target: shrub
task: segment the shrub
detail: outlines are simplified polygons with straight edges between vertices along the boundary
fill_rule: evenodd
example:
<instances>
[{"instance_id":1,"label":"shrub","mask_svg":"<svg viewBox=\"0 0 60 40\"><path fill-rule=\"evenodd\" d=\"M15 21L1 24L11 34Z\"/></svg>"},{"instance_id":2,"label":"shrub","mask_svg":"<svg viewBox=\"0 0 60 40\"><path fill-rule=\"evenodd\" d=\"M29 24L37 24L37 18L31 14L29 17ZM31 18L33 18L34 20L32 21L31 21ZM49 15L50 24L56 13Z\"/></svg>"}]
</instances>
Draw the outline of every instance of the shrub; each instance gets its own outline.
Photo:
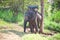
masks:
<instances>
[{"instance_id":1,"label":"shrub","mask_svg":"<svg viewBox=\"0 0 60 40\"><path fill-rule=\"evenodd\" d=\"M53 30L59 32L60 32L60 25L57 23L53 22L52 21L48 27L48 29Z\"/></svg>"},{"instance_id":2,"label":"shrub","mask_svg":"<svg viewBox=\"0 0 60 40\"><path fill-rule=\"evenodd\" d=\"M23 20L23 14L19 12L17 16L13 17L13 13L12 10L8 9L10 10L0 10L0 19L3 19L4 21L11 22L15 22L18 21L16 22Z\"/></svg>"},{"instance_id":3,"label":"shrub","mask_svg":"<svg viewBox=\"0 0 60 40\"><path fill-rule=\"evenodd\" d=\"M60 24L46 19L44 19L44 25L46 29L53 30L59 32L60 32Z\"/></svg>"},{"instance_id":4,"label":"shrub","mask_svg":"<svg viewBox=\"0 0 60 40\"><path fill-rule=\"evenodd\" d=\"M12 16L12 11L10 10L1 10L0 13L0 18L6 21L11 21L13 19L11 19L13 15Z\"/></svg>"},{"instance_id":5,"label":"shrub","mask_svg":"<svg viewBox=\"0 0 60 40\"><path fill-rule=\"evenodd\" d=\"M60 32L60 24L59 24L55 22L50 21L49 23L45 24L45 28L50 30L54 30L55 31ZM47 26L47 24L48 24L48 25Z\"/></svg>"},{"instance_id":6,"label":"shrub","mask_svg":"<svg viewBox=\"0 0 60 40\"><path fill-rule=\"evenodd\" d=\"M52 17L52 20L58 23L60 22L60 11L57 11L57 13L56 11Z\"/></svg>"}]
</instances>

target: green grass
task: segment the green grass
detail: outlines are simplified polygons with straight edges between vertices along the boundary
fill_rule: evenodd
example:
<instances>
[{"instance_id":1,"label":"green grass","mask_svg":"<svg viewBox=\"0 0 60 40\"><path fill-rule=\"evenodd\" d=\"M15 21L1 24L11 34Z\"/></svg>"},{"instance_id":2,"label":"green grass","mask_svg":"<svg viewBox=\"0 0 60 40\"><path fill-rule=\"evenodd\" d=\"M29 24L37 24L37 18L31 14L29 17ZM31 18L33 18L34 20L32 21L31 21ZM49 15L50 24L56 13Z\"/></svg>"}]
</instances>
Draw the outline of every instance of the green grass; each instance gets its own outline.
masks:
<instances>
[{"instance_id":1,"label":"green grass","mask_svg":"<svg viewBox=\"0 0 60 40\"><path fill-rule=\"evenodd\" d=\"M22 40L48 40L48 38L46 38L38 34L26 34L28 35L24 35L22 38Z\"/></svg>"},{"instance_id":2,"label":"green grass","mask_svg":"<svg viewBox=\"0 0 60 40\"><path fill-rule=\"evenodd\" d=\"M48 39L51 40L60 40L60 33L58 33L56 34L50 38Z\"/></svg>"},{"instance_id":3,"label":"green grass","mask_svg":"<svg viewBox=\"0 0 60 40\"><path fill-rule=\"evenodd\" d=\"M60 40L60 33L58 33L52 36L43 36L39 34L27 34L22 37L22 40Z\"/></svg>"},{"instance_id":4,"label":"green grass","mask_svg":"<svg viewBox=\"0 0 60 40\"><path fill-rule=\"evenodd\" d=\"M0 28L6 27L7 28L13 28L11 23L5 22L7 21L0 20Z\"/></svg>"}]
</instances>

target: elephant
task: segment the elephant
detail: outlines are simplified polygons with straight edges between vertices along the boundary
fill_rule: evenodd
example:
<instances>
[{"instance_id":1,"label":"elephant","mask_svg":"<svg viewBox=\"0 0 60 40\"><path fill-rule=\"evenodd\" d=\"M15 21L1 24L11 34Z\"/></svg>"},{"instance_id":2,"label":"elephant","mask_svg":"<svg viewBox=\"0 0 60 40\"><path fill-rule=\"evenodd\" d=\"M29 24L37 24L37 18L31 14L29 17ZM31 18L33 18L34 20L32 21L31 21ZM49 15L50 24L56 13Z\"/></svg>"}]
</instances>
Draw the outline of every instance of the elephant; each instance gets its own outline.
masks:
<instances>
[{"instance_id":1,"label":"elephant","mask_svg":"<svg viewBox=\"0 0 60 40\"><path fill-rule=\"evenodd\" d=\"M35 27L35 31L38 32L38 28L39 24L40 21L39 21L41 18L41 16L38 11L38 7L37 6L33 6L31 7L30 8L30 9L26 11L24 21L24 32L26 32L26 26L27 22L29 22L29 26L30 26L31 33L34 33L34 29ZM38 23L37 24L37 22L38 22Z\"/></svg>"}]
</instances>

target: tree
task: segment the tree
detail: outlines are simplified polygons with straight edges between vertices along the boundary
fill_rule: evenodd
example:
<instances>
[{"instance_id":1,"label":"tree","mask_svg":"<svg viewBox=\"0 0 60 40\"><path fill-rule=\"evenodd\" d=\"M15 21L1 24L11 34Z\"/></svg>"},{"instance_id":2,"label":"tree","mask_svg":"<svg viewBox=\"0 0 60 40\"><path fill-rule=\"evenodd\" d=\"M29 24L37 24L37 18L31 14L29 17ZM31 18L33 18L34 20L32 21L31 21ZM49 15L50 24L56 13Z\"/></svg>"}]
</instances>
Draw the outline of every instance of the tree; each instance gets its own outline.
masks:
<instances>
[{"instance_id":1,"label":"tree","mask_svg":"<svg viewBox=\"0 0 60 40\"><path fill-rule=\"evenodd\" d=\"M44 27L43 16L44 18L44 0L40 0L41 2L41 12L42 18L40 24L40 29L39 34L40 32L43 33Z\"/></svg>"}]
</instances>

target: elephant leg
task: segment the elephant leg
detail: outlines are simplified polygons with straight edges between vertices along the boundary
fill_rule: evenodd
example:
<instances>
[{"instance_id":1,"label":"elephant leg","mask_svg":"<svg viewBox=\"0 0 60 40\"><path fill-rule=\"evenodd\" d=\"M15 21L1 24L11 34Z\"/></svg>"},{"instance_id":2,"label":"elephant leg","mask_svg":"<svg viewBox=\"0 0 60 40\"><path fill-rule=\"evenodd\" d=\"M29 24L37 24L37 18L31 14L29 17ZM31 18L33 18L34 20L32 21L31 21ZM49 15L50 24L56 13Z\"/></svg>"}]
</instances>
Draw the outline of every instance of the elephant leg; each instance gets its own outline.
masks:
<instances>
[{"instance_id":1,"label":"elephant leg","mask_svg":"<svg viewBox=\"0 0 60 40\"><path fill-rule=\"evenodd\" d=\"M30 28L32 34L33 32L34 34L34 29L32 25Z\"/></svg>"},{"instance_id":2,"label":"elephant leg","mask_svg":"<svg viewBox=\"0 0 60 40\"><path fill-rule=\"evenodd\" d=\"M24 32L26 32L26 29L27 21L24 21Z\"/></svg>"},{"instance_id":3,"label":"elephant leg","mask_svg":"<svg viewBox=\"0 0 60 40\"><path fill-rule=\"evenodd\" d=\"M24 21L24 32L26 32L26 27L28 20L28 16L25 16Z\"/></svg>"},{"instance_id":4,"label":"elephant leg","mask_svg":"<svg viewBox=\"0 0 60 40\"><path fill-rule=\"evenodd\" d=\"M34 28L32 23L30 22L29 21L30 29L31 33L34 33Z\"/></svg>"},{"instance_id":5,"label":"elephant leg","mask_svg":"<svg viewBox=\"0 0 60 40\"><path fill-rule=\"evenodd\" d=\"M36 31L37 33L38 31L38 26L36 24L34 27Z\"/></svg>"}]
</instances>

